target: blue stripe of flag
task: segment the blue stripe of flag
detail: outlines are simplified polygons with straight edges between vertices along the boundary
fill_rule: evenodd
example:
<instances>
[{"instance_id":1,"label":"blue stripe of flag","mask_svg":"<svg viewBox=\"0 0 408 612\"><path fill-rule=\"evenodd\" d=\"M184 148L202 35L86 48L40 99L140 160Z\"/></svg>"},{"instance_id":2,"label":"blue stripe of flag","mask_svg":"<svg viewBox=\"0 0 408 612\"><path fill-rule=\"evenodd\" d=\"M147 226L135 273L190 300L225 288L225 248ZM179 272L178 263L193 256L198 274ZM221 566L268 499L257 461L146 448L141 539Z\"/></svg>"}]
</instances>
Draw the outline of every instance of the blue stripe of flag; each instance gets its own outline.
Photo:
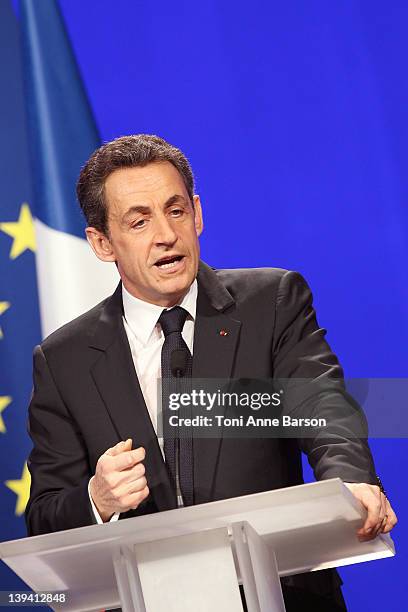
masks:
<instances>
[{"instance_id":1,"label":"blue stripe of flag","mask_svg":"<svg viewBox=\"0 0 408 612\"><path fill-rule=\"evenodd\" d=\"M26 85L26 99L28 115L30 148L32 164L35 202L35 216L52 228L75 235L84 237L84 222L76 202L75 185L80 168L100 143L98 132L59 8L55 0L21 0L20 12L23 46L23 66Z\"/></svg>"}]
</instances>

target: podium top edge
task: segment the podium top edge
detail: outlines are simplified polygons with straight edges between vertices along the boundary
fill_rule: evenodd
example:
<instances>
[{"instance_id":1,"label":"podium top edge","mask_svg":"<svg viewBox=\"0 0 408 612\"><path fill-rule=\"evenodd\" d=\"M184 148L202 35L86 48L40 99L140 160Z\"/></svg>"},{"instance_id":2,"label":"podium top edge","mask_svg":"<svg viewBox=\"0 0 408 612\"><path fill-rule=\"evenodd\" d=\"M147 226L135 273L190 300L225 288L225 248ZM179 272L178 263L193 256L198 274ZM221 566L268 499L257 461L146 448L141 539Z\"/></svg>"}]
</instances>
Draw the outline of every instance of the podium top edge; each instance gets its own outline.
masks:
<instances>
[{"instance_id":1,"label":"podium top edge","mask_svg":"<svg viewBox=\"0 0 408 612\"><path fill-rule=\"evenodd\" d=\"M286 506L293 503L312 502L323 497L340 496L344 498L344 502L354 514L355 519L364 517L365 512L361 505L347 488L339 477L325 480L288 487L186 507L154 513L102 525L96 524L78 528L2 542L0 544L0 559L7 558L33 553L50 552L54 549L70 548L81 545L113 542L127 536L130 528L134 531L136 521L143 531L157 528L170 522L176 526L187 522L204 521L206 515L213 521L237 513L262 511L271 506Z\"/></svg>"}]
</instances>

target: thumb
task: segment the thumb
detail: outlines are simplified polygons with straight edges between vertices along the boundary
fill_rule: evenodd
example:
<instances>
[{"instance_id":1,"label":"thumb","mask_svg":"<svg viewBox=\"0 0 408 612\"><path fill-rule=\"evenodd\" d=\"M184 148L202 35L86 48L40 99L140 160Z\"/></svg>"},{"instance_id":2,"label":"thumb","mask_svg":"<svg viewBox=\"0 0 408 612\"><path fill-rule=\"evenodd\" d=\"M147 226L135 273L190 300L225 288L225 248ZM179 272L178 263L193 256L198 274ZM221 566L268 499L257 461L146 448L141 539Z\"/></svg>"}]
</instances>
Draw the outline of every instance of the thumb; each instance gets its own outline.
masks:
<instances>
[{"instance_id":1,"label":"thumb","mask_svg":"<svg viewBox=\"0 0 408 612\"><path fill-rule=\"evenodd\" d=\"M130 451L132 448L132 439L128 438L124 443L124 446L122 450L122 452L125 451Z\"/></svg>"}]
</instances>

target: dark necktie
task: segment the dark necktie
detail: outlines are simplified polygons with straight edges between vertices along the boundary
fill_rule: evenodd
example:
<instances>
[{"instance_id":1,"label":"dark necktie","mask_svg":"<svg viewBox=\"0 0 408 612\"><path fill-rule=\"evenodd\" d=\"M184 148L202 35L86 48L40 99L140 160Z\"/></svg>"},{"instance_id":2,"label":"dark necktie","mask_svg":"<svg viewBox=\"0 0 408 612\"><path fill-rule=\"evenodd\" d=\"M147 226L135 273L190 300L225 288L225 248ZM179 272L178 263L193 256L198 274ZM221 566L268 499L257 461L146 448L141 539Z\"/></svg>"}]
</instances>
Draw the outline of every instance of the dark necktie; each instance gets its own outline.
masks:
<instances>
[{"instance_id":1,"label":"dark necktie","mask_svg":"<svg viewBox=\"0 0 408 612\"><path fill-rule=\"evenodd\" d=\"M165 338L161 354L162 392L164 451L167 466L172 483L176 491L179 483L184 505L192 505L194 501L193 492L193 454L191 430L183 427L182 431L178 433L177 429L168 425L169 410L168 406L169 394L174 393L185 393L191 392L192 356L181 334L188 312L178 305L177 307L163 311L159 319ZM175 351L184 352L183 372L173 372L174 366L174 355L172 360L172 355ZM191 407L184 407L176 413L179 417L191 417Z\"/></svg>"}]
</instances>

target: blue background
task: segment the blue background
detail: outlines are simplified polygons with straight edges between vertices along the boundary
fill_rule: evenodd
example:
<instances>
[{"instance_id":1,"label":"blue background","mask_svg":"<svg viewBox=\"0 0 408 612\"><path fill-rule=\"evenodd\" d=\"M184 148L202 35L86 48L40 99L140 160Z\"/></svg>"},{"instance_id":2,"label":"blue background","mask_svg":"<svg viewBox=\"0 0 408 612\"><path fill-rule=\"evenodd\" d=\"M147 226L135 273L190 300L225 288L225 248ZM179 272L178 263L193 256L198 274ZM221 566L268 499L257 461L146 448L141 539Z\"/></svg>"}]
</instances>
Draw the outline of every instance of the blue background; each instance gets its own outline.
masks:
<instances>
[{"instance_id":1,"label":"blue background","mask_svg":"<svg viewBox=\"0 0 408 612\"><path fill-rule=\"evenodd\" d=\"M59 0L63 16L102 139L109 140L120 135L140 132L157 133L183 149L192 163L204 209L206 227L201 241L203 259L215 267L277 266L301 271L312 287L320 325L328 329L328 340L339 356L348 377L407 377L408 372L408 235L407 112L408 4L402 0L389 3L374 1L333 2L289 0L284 3L262 1L142 2L131 0ZM377 466L401 522L393 534L398 551L397 558L341 569L349 610L405 610L408 606L405 582L407 531L406 463L408 444L405 440L375 440L372 444ZM21 520L7 520L11 531L0 534L2 540L24 534ZM13 493L1 491L3 513L11 512ZM21 360L21 377L26 381L26 353ZM0 240L0 249L9 247Z\"/></svg>"}]
</instances>

